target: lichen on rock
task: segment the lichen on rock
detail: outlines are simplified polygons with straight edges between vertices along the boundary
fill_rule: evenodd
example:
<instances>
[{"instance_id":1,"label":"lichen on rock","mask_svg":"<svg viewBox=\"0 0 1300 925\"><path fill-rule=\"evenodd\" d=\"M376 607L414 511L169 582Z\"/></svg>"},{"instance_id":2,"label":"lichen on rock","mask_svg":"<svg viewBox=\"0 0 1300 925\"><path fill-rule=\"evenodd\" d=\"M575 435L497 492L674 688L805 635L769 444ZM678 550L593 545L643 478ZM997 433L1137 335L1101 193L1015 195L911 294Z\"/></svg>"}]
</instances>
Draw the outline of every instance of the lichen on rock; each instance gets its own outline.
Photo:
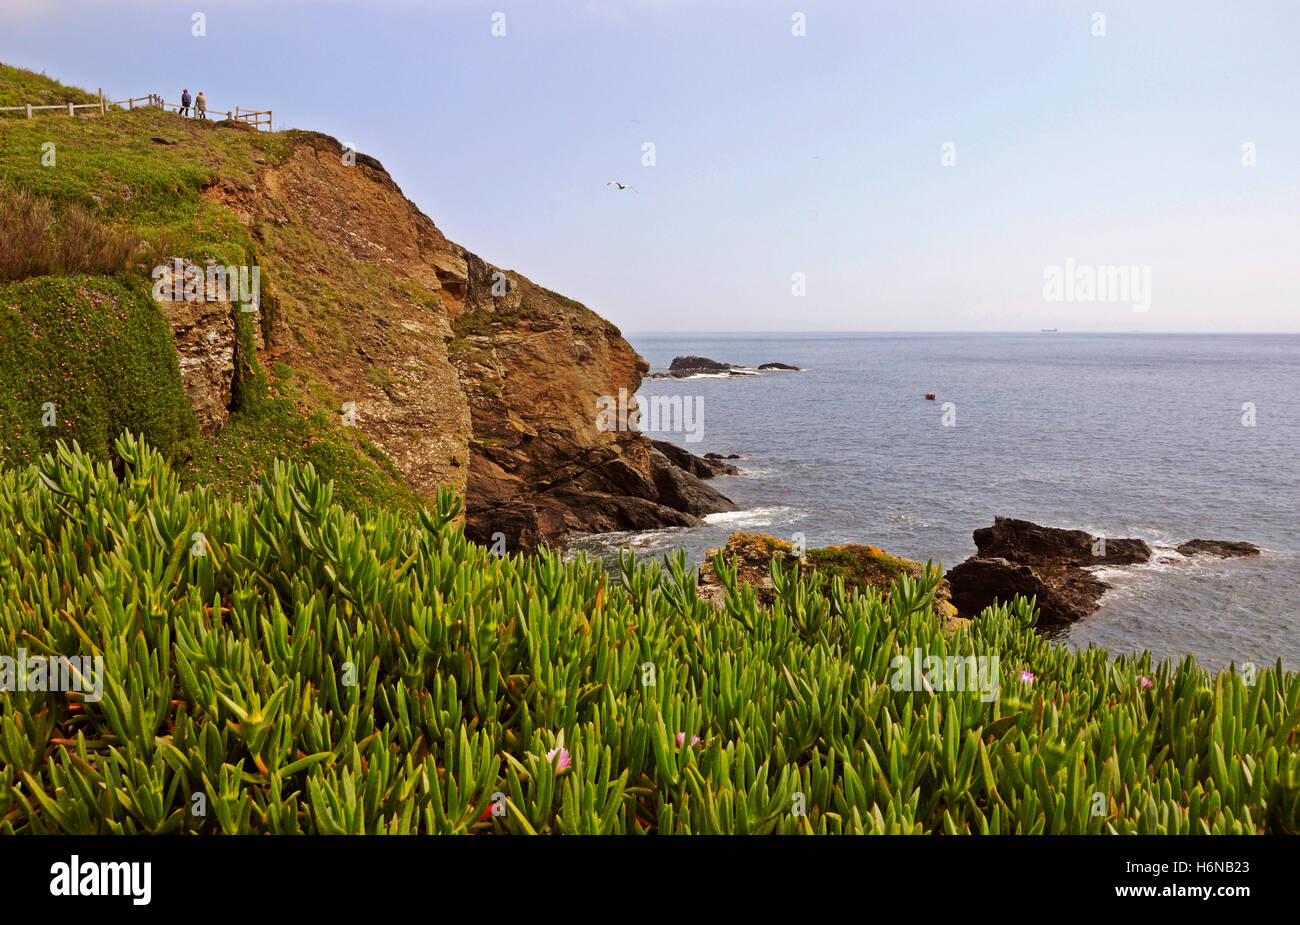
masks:
<instances>
[{"instance_id":1,"label":"lichen on rock","mask_svg":"<svg viewBox=\"0 0 1300 925\"><path fill-rule=\"evenodd\" d=\"M770 575L770 561L775 558L787 566L797 566L801 577L819 574L825 580L842 578L846 591L875 591L887 597L894 582L905 576L918 579L926 576L927 564L889 554L872 545L856 544L835 545L806 550L801 557L793 544L770 535L735 532L721 551L725 561L734 562L737 568L737 581L747 583L754 589L759 605L770 606L778 596ZM722 606L726 592L712 565L714 550L710 550L705 562L699 568L699 595L717 606ZM952 627L968 621L958 619L956 608L951 604L948 585L945 579L940 581L934 600L934 613ZM929 565L932 575L938 572L938 565Z\"/></svg>"}]
</instances>

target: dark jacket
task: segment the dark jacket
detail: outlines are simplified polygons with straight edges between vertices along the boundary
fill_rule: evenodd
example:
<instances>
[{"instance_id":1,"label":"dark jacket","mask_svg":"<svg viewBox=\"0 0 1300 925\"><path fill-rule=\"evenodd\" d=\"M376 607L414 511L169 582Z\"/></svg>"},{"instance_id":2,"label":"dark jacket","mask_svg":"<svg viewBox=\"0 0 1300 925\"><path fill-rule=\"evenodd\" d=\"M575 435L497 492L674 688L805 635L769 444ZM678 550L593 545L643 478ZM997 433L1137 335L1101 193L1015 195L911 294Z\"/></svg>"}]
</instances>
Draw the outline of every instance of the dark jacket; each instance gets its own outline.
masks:
<instances>
[{"instance_id":1,"label":"dark jacket","mask_svg":"<svg viewBox=\"0 0 1300 925\"><path fill-rule=\"evenodd\" d=\"M182 94L181 100L182 106L187 107L191 105L191 95L187 92Z\"/></svg>"}]
</instances>

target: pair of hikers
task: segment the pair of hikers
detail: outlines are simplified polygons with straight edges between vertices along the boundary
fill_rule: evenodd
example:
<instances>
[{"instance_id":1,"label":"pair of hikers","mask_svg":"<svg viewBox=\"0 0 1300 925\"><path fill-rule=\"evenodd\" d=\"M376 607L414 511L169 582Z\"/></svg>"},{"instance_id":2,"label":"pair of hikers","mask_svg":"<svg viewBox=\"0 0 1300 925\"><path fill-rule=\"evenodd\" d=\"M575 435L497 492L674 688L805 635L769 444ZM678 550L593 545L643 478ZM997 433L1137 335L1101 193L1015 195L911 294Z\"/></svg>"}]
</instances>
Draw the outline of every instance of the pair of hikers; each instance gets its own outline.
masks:
<instances>
[{"instance_id":1,"label":"pair of hikers","mask_svg":"<svg viewBox=\"0 0 1300 925\"><path fill-rule=\"evenodd\" d=\"M181 107L178 113L183 116L188 116L191 102L193 102L195 113L195 117L202 119L206 119L206 99L204 94L201 90L192 101L188 89L184 89L181 98Z\"/></svg>"}]
</instances>

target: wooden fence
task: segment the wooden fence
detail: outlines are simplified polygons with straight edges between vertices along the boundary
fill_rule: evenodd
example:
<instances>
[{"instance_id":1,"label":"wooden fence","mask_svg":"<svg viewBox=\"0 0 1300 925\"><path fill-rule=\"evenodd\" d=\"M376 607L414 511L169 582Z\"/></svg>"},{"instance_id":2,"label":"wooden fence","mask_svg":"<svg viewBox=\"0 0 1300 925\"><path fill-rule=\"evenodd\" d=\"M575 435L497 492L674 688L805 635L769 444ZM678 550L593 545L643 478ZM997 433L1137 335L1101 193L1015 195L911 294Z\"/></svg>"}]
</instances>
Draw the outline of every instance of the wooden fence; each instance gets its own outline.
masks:
<instances>
[{"instance_id":1,"label":"wooden fence","mask_svg":"<svg viewBox=\"0 0 1300 925\"><path fill-rule=\"evenodd\" d=\"M243 109L237 106L236 110L235 119L239 121L244 121L256 127L261 131L261 126L265 125L267 131L271 131L271 123L272 111L258 111Z\"/></svg>"},{"instance_id":2,"label":"wooden fence","mask_svg":"<svg viewBox=\"0 0 1300 925\"><path fill-rule=\"evenodd\" d=\"M106 101L101 88L98 102L79 104L72 103L49 105L28 104L8 107L0 107L0 112L21 112L30 120L36 112L52 111L74 117L79 110L91 110L103 115L111 108L132 110L136 108L159 108L171 111L180 111L183 107L178 103L167 102L157 95L150 95L117 101ZM257 111L237 107L234 112L208 109L206 113L209 117L219 116L225 119L244 122L260 130L271 131L272 111ZM190 111L194 112L194 106L189 106Z\"/></svg>"}]
</instances>

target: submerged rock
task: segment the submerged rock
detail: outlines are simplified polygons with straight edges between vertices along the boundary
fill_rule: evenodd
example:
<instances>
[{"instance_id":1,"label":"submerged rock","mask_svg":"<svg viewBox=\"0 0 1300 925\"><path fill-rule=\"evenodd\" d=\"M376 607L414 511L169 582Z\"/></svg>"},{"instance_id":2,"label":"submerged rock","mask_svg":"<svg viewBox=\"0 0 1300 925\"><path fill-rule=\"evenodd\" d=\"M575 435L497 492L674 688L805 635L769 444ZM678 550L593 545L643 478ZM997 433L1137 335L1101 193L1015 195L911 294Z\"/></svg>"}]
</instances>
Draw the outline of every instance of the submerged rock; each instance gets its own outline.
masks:
<instances>
[{"instance_id":1,"label":"submerged rock","mask_svg":"<svg viewBox=\"0 0 1300 925\"><path fill-rule=\"evenodd\" d=\"M1260 554L1260 548L1251 543L1232 541L1219 541L1199 539L1193 539L1177 546L1176 550L1186 556L1192 556L1202 554L1213 555L1222 558L1245 557L1256 556Z\"/></svg>"}]
</instances>

